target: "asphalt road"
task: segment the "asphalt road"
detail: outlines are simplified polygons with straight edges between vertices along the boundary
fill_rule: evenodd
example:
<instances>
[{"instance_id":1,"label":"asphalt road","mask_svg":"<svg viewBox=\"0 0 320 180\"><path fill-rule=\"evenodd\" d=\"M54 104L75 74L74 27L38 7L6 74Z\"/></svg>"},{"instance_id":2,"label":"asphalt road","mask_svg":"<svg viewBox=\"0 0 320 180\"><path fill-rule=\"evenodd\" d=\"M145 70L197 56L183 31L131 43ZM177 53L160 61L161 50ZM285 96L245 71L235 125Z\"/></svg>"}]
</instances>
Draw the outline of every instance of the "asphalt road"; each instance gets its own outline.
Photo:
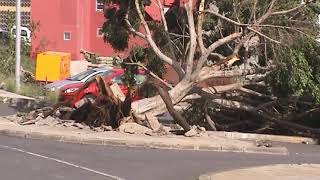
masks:
<instances>
[{"instance_id":1,"label":"asphalt road","mask_svg":"<svg viewBox=\"0 0 320 180\"><path fill-rule=\"evenodd\" d=\"M71 144L16 138L12 137L0 136L0 169L1 179L14 180L19 180L23 179L32 180L110 180L115 179L138 180L195 180L199 175L207 172L228 170L237 168L272 164L291 163L297 164L302 163L316 163L320 164L320 146L284 144L288 147L290 154L286 156L276 155L251 154L241 153L204 152L148 149L101 146ZM0 114L4 112L0 105Z\"/></svg>"},{"instance_id":2,"label":"asphalt road","mask_svg":"<svg viewBox=\"0 0 320 180\"><path fill-rule=\"evenodd\" d=\"M72 180L106 180L119 178L129 180L195 180L200 174L212 171L217 171L228 170L242 167L246 167L262 165L287 163L320 163L320 147L309 145L288 145L290 152L289 156L236 153L206 152L163 150L131 148L70 144L60 143L0 136L0 169L1 179L16 180L26 179L35 180L55 180L59 179Z\"/></svg>"},{"instance_id":3,"label":"asphalt road","mask_svg":"<svg viewBox=\"0 0 320 180\"><path fill-rule=\"evenodd\" d=\"M14 114L16 111L16 110L10 107L8 107L8 104L6 104L0 103L0 116L5 116Z\"/></svg>"}]
</instances>

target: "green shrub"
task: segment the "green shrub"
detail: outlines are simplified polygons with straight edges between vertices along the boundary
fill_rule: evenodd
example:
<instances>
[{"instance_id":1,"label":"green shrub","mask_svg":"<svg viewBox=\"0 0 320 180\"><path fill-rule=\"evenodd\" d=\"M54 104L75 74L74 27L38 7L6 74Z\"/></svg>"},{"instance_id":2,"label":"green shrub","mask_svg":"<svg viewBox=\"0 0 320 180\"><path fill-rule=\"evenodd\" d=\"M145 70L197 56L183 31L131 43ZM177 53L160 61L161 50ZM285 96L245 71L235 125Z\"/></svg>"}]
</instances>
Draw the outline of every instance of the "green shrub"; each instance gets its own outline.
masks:
<instances>
[{"instance_id":1,"label":"green shrub","mask_svg":"<svg viewBox=\"0 0 320 180\"><path fill-rule=\"evenodd\" d=\"M287 48L283 48L283 52L279 53L278 59L283 65L273 72L268 79L268 81L272 88L274 93L278 96L283 97L290 96L290 95L311 97L315 102L320 103L320 43L309 39L303 38L298 41L294 44Z\"/></svg>"}]
</instances>

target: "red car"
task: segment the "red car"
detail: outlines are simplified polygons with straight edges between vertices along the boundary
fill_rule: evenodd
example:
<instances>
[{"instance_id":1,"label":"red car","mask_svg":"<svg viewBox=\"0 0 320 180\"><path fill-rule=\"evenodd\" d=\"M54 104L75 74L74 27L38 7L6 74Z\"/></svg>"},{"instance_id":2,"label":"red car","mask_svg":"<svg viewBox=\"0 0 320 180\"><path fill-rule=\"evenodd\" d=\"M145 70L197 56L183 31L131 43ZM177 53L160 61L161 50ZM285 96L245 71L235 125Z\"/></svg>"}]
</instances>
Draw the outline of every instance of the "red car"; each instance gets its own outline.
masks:
<instances>
[{"instance_id":1,"label":"red car","mask_svg":"<svg viewBox=\"0 0 320 180\"><path fill-rule=\"evenodd\" d=\"M99 96L99 94L96 82L91 83L87 88L79 92L78 93L78 89L86 82L80 83L70 84L63 87L60 92L60 96L59 100L62 101L68 101L73 108L77 102L83 98L89 98L94 99ZM123 83L124 69L113 69L106 71L102 76L104 77L104 81L109 84L117 83L124 95L127 95L128 91L128 87ZM146 76L143 71L139 71L139 72L136 76L135 74L136 85L140 85L145 82L146 78ZM133 96L133 100L137 100L141 98L137 95Z\"/></svg>"}]
</instances>

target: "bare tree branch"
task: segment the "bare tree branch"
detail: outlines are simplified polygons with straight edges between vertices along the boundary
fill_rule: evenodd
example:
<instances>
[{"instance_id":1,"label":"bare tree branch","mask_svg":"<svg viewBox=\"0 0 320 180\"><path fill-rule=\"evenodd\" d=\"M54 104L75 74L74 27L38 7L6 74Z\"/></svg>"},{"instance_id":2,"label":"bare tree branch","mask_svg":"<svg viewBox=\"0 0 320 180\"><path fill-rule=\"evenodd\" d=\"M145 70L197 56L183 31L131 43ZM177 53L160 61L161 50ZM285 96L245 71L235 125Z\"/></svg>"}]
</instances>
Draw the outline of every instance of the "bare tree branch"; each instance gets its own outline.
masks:
<instances>
[{"instance_id":1,"label":"bare tree branch","mask_svg":"<svg viewBox=\"0 0 320 180\"><path fill-rule=\"evenodd\" d=\"M177 61L177 57L176 59L174 48L172 44L173 43L169 35L169 32L165 16L164 11L164 9L161 2L159 1L161 0L157 0L158 5L160 10L161 17L165 32L165 35L169 45L169 48L171 56L175 61Z\"/></svg>"},{"instance_id":2,"label":"bare tree branch","mask_svg":"<svg viewBox=\"0 0 320 180\"><path fill-rule=\"evenodd\" d=\"M216 16L219 17L219 18L231 23L238 26L250 26L250 24L244 24L233 20L217 12L210 10L202 10L204 11L200 11L200 14L204 13L208 13Z\"/></svg>"},{"instance_id":3,"label":"bare tree branch","mask_svg":"<svg viewBox=\"0 0 320 180\"><path fill-rule=\"evenodd\" d=\"M180 65L177 61L175 61L161 52L161 51L152 38L152 35L149 27L141 11L139 3L139 0L135 0L135 4L138 15L145 30L146 34L145 33L147 41L153 50L157 55L160 59L172 66L179 76L179 77L183 77L184 76L184 72Z\"/></svg>"},{"instance_id":4,"label":"bare tree branch","mask_svg":"<svg viewBox=\"0 0 320 180\"><path fill-rule=\"evenodd\" d=\"M252 31L261 36L277 44L278 44L282 43L278 41L273 39L266 35L262 33L257 30L254 29L250 27L247 28L251 31Z\"/></svg>"},{"instance_id":5,"label":"bare tree branch","mask_svg":"<svg viewBox=\"0 0 320 180\"><path fill-rule=\"evenodd\" d=\"M147 73L155 79L156 79L170 89L174 88L171 86L171 85L164 81L158 76L151 71L146 67L143 65L139 63L126 63L124 64L129 65L138 66L142 68L146 71L147 71Z\"/></svg>"},{"instance_id":6,"label":"bare tree branch","mask_svg":"<svg viewBox=\"0 0 320 180\"><path fill-rule=\"evenodd\" d=\"M253 90L242 87L239 89L239 90L245 93L260 97L269 98L267 99L275 100L276 98L276 97L264 94L254 91Z\"/></svg>"},{"instance_id":7,"label":"bare tree branch","mask_svg":"<svg viewBox=\"0 0 320 180\"><path fill-rule=\"evenodd\" d=\"M185 6L187 13L189 29L190 37L190 45L189 52L187 58L186 76L186 77L190 77L191 74L193 69L193 65L194 57L197 45L197 35L195 29L194 19L193 14L193 0L189 0L188 3L185 4Z\"/></svg>"},{"instance_id":8,"label":"bare tree branch","mask_svg":"<svg viewBox=\"0 0 320 180\"><path fill-rule=\"evenodd\" d=\"M300 4L300 5L291 9L281 11L273 12L271 14L272 16L279 15L289 14L289 13L297 11L302 8L306 6L308 3L303 3L305 4Z\"/></svg>"},{"instance_id":9,"label":"bare tree branch","mask_svg":"<svg viewBox=\"0 0 320 180\"><path fill-rule=\"evenodd\" d=\"M126 23L127 27L129 30L129 31L143 39L146 40L146 35L140 32L135 30L129 20L129 10L131 7L129 6L124 19Z\"/></svg>"},{"instance_id":10,"label":"bare tree branch","mask_svg":"<svg viewBox=\"0 0 320 180\"><path fill-rule=\"evenodd\" d=\"M201 53L204 53L205 49L205 48L202 35L203 34L202 31L202 26L204 18L204 14L203 13L199 13L198 16L197 29L198 41ZM202 12L204 10L205 0L201 0L200 3L199 8L199 12Z\"/></svg>"},{"instance_id":11,"label":"bare tree branch","mask_svg":"<svg viewBox=\"0 0 320 180\"><path fill-rule=\"evenodd\" d=\"M221 70L219 71L213 71L214 67L205 67L201 69L201 70L195 78L194 76L194 80L198 83L199 83L211 78L217 78L224 77L222 78L239 77L245 75L250 75L262 72L266 72L266 69L260 68L252 68L244 70L242 69L238 69L226 71Z\"/></svg>"},{"instance_id":12,"label":"bare tree branch","mask_svg":"<svg viewBox=\"0 0 320 180\"><path fill-rule=\"evenodd\" d=\"M227 58L221 54L217 53L212 53L209 55L214 56L218 57L220 60Z\"/></svg>"},{"instance_id":13,"label":"bare tree branch","mask_svg":"<svg viewBox=\"0 0 320 180\"><path fill-rule=\"evenodd\" d=\"M205 52L204 52L200 58L195 72L199 72L203 66L205 62L209 56L216 48L220 47L220 46L232 41L237 38L241 36L243 34L241 33L234 33L218 40L209 46Z\"/></svg>"}]
</instances>

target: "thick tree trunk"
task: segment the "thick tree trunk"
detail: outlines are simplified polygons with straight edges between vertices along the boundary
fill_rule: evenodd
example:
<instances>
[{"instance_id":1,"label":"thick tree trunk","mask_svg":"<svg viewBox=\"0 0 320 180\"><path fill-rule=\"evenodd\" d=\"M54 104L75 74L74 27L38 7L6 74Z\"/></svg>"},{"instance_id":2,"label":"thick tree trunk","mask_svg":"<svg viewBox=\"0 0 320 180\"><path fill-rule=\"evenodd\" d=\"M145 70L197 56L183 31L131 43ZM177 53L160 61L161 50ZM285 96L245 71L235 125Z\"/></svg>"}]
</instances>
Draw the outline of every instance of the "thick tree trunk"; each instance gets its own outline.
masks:
<instances>
[{"instance_id":1,"label":"thick tree trunk","mask_svg":"<svg viewBox=\"0 0 320 180\"><path fill-rule=\"evenodd\" d=\"M167 111L166 105L162 99L159 95L156 96L139 100L132 103L132 110L135 115L136 116L143 119L147 113L150 115L155 116L163 113ZM180 83L171 90L168 92L174 105L182 100L190 91L194 85L195 83L186 80L182 80Z\"/></svg>"}]
</instances>

